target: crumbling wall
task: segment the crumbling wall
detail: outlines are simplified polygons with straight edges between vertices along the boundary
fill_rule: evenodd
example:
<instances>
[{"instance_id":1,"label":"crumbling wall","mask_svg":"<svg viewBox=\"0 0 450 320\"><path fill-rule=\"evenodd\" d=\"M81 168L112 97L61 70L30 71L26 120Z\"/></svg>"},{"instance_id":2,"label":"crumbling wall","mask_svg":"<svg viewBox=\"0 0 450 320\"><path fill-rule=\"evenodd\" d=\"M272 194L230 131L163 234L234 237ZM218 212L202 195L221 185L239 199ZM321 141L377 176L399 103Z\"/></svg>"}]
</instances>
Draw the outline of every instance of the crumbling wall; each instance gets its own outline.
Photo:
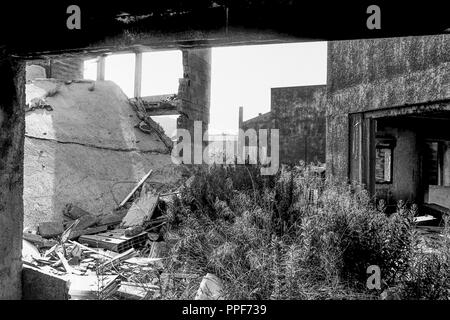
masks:
<instances>
[{"instance_id":1,"label":"crumbling wall","mask_svg":"<svg viewBox=\"0 0 450 320\"><path fill-rule=\"evenodd\" d=\"M0 86L1 90L0 101L0 258L0 299L21 299L21 255L23 219L23 168L24 146L24 111L23 107L25 103L25 64L7 57L6 53L0 51Z\"/></svg>"},{"instance_id":2,"label":"crumbling wall","mask_svg":"<svg viewBox=\"0 0 450 320\"><path fill-rule=\"evenodd\" d=\"M433 101L450 97L450 35L435 35L430 36L356 40L330 42L328 46L327 105L327 118L326 151L327 173L344 178L348 171L348 114L354 112L394 107L414 103Z\"/></svg>"},{"instance_id":3,"label":"crumbling wall","mask_svg":"<svg viewBox=\"0 0 450 320\"><path fill-rule=\"evenodd\" d=\"M180 115L177 121L177 128L190 130L192 140L194 137L194 121L202 121L202 131L205 132L207 130L209 122L210 104L211 78L211 48L204 49L190 49L182 51L183 67L183 77L180 81L178 97L181 101L179 109Z\"/></svg>"},{"instance_id":4,"label":"crumbling wall","mask_svg":"<svg viewBox=\"0 0 450 320\"><path fill-rule=\"evenodd\" d=\"M298 163L301 159L307 163L314 162L325 162L325 119L326 97L326 85L316 85L314 86L305 86L278 88L272 88L271 93L271 110L275 123L275 128L279 128L280 144L280 163Z\"/></svg>"},{"instance_id":5,"label":"crumbling wall","mask_svg":"<svg viewBox=\"0 0 450 320\"><path fill-rule=\"evenodd\" d=\"M65 83L59 80L45 79L28 84L26 88L28 105L37 105L31 101L46 101L37 109L27 109L26 116L24 188L25 218L24 226L33 226L43 221L62 221L62 213L65 205L71 203L96 215L110 213L131 190L136 183L151 169L155 171L149 180L160 185L176 182L177 176L167 147L158 135L150 129L144 132L139 128L141 123L126 96L117 85L109 81L92 82L88 81Z\"/></svg>"}]
</instances>

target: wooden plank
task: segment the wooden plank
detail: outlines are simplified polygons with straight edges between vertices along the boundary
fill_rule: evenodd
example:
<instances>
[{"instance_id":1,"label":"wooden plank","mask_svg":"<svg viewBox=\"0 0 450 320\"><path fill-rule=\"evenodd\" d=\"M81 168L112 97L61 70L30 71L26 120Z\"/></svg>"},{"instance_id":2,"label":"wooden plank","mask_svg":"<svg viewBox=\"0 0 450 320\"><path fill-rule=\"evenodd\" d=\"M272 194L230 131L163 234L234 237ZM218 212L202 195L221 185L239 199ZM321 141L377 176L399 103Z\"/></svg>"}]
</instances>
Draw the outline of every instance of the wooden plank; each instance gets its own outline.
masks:
<instances>
[{"instance_id":1,"label":"wooden plank","mask_svg":"<svg viewBox=\"0 0 450 320\"><path fill-rule=\"evenodd\" d=\"M139 226L144 226L145 223L150 220L157 205L159 200L159 195L150 193L148 193L138 198L137 201L134 201L131 207L128 211L125 217L123 218L121 226L125 228Z\"/></svg>"},{"instance_id":2,"label":"wooden plank","mask_svg":"<svg viewBox=\"0 0 450 320\"><path fill-rule=\"evenodd\" d=\"M119 208L124 206L126 202L130 199L137 190L138 188L142 186L143 183L148 179L151 174L153 170L150 170L139 182L133 189L125 198L119 205Z\"/></svg>"},{"instance_id":3,"label":"wooden plank","mask_svg":"<svg viewBox=\"0 0 450 320\"><path fill-rule=\"evenodd\" d=\"M49 248L57 244L57 242L53 240L49 240L42 237L38 235L29 233L28 232L24 232L23 235L23 239L24 239L31 242L35 245L41 248Z\"/></svg>"},{"instance_id":4,"label":"wooden plank","mask_svg":"<svg viewBox=\"0 0 450 320\"><path fill-rule=\"evenodd\" d=\"M108 226L117 225L115 224L120 224L122 220L126 215L126 211L125 210L121 213L113 213L100 217L99 221L97 222L97 226L104 226L102 225Z\"/></svg>"},{"instance_id":5,"label":"wooden plank","mask_svg":"<svg viewBox=\"0 0 450 320\"><path fill-rule=\"evenodd\" d=\"M78 245L85 250L88 251L104 256L111 259L112 258L113 258L112 256L108 254L101 251L95 250L91 248L79 243L75 241L70 241L69 239L69 243L73 244Z\"/></svg>"},{"instance_id":6,"label":"wooden plank","mask_svg":"<svg viewBox=\"0 0 450 320\"><path fill-rule=\"evenodd\" d=\"M80 275L83 274L82 272L71 267L66 259L63 254L57 251L55 251L55 252L59 258L65 269L68 273Z\"/></svg>"},{"instance_id":7,"label":"wooden plank","mask_svg":"<svg viewBox=\"0 0 450 320\"><path fill-rule=\"evenodd\" d=\"M98 233L106 231L109 228L105 225L97 227L96 227L84 229L85 230L73 230L70 234L69 239L72 240L79 237L83 235L89 235Z\"/></svg>"},{"instance_id":8,"label":"wooden plank","mask_svg":"<svg viewBox=\"0 0 450 320\"><path fill-rule=\"evenodd\" d=\"M136 255L137 253L133 248L130 249L116 256L112 259L102 264L99 268L101 270L117 263L119 263L132 257Z\"/></svg>"}]
</instances>

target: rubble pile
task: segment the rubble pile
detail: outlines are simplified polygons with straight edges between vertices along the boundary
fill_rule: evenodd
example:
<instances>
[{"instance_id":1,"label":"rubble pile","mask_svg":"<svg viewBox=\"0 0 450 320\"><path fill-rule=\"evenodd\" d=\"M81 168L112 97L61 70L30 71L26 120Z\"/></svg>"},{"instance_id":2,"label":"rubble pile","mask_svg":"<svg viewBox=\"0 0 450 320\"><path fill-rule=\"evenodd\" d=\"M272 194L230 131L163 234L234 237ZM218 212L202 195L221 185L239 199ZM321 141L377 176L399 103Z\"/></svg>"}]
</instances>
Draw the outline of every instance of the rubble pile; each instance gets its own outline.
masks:
<instances>
[{"instance_id":1,"label":"rubble pile","mask_svg":"<svg viewBox=\"0 0 450 320\"><path fill-rule=\"evenodd\" d=\"M96 216L73 204L67 204L63 210L64 222L47 221L39 223L36 228L25 228L23 235L23 262L25 266L59 277L67 282L70 299L158 299L164 287L167 283L168 275L163 272L163 257L154 252L163 252L157 248L160 244L167 219L165 213L166 202L145 182L151 175L151 170L131 191L111 214Z\"/></svg>"}]
</instances>

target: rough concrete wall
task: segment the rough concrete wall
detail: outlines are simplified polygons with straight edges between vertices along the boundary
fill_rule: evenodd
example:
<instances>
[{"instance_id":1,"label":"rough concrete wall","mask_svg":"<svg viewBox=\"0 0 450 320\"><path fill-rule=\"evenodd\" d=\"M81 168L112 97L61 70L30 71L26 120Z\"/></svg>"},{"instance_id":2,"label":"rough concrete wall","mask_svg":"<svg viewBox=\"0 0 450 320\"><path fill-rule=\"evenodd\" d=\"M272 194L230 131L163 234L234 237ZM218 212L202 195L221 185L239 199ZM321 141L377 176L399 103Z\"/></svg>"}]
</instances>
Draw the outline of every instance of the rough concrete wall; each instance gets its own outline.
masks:
<instances>
[{"instance_id":1,"label":"rough concrete wall","mask_svg":"<svg viewBox=\"0 0 450 320\"><path fill-rule=\"evenodd\" d=\"M179 109L180 115L177 121L177 127L181 129L189 129L192 140L194 136L194 121L203 121L203 132L207 130L209 122L210 99L211 83L211 48L205 49L193 49L183 50L182 56L184 73L179 86L178 98L182 101Z\"/></svg>"},{"instance_id":2,"label":"rough concrete wall","mask_svg":"<svg viewBox=\"0 0 450 320\"><path fill-rule=\"evenodd\" d=\"M50 63L50 73L48 77L63 80L83 79L83 75L84 67L83 59L79 58L67 58L63 59L52 59Z\"/></svg>"},{"instance_id":3,"label":"rough concrete wall","mask_svg":"<svg viewBox=\"0 0 450 320\"><path fill-rule=\"evenodd\" d=\"M23 220L23 170L24 148L24 121L25 89L25 64L8 58L5 53L0 51L0 86L1 90L0 101L0 299L21 299L21 255Z\"/></svg>"},{"instance_id":4,"label":"rough concrete wall","mask_svg":"<svg viewBox=\"0 0 450 320\"><path fill-rule=\"evenodd\" d=\"M271 93L271 111L275 120L275 128L280 129L280 163L297 163L301 160L308 162L325 162L325 119L326 97L326 85L318 85L316 86L306 86L279 88L272 88Z\"/></svg>"},{"instance_id":5,"label":"rough concrete wall","mask_svg":"<svg viewBox=\"0 0 450 320\"><path fill-rule=\"evenodd\" d=\"M32 82L26 86L27 101L46 96L46 102L53 110L35 110L26 113L25 119L26 123L24 169L24 227L35 227L39 222L63 220L62 212L65 205L71 203L96 215L107 214L111 212L141 178L152 168L153 172L150 180L170 184L177 180L176 167L172 162L168 149L156 134L143 132L137 127L140 122L126 96L118 86L110 81L96 81L93 91L91 83L78 83L64 84L62 80L46 79ZM56 93L48 97L48 92L56 92Z\"/></svg>"},{"instance_id":6,"label":"rough concrete wall","mask_svg":"<svg viewBox=\"0 0 450 320\"><path fill-rule=\"evenodd\" d=\"M326 151L327 173L343 177L347 176L348 154L348 113L353 112L384 108L414 103L438 100L450 97L450 35L436 35L434 36L412 37L342 41L330 42L328 46L327 109L327 144Z\"/></svg>"}]
</instances>

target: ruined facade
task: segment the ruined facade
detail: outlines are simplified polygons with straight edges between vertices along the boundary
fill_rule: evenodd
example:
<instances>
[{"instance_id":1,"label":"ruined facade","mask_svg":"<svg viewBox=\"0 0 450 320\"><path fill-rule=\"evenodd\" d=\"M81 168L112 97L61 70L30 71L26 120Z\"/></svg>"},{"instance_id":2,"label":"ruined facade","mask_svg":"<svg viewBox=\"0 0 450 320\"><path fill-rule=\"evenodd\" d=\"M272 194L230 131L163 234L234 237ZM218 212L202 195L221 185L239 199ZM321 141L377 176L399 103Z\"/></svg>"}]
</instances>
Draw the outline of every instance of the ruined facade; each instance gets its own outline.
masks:
<instances>
[{"instance_id":1,"label":"ruined facade","mask_svg":"<svg viewBox=\"0 0 450 320\"><path fill-rule=\"evenodd\" d=\"M211 84L211 48L199 49L183 50L183 77L180 81L178 97L181 101L179 112L181 115L178 120L177 126L180 128L189 129L193 138L193 131L194 121L202 121L204 131L208 127L209 121L210 96Z\"/></svg>"},{"instance_id":2,"label":"ruined facade","mask_svg":"<svg viewBox=\"0 0 450 320\"><path fill-rule=\"evenodd\" d=\"M327 113L326 157L327 165L327 174L364 184L371 194L385 199L390 203L401 200L422 204L435 204L446 206L444 198L450 198L450 190L448 182L449 168L447 146L449 137L446 129L450 123L450 37L446 35L375 39L330 42L328 46Z\"/></svg>"},{"instance_id":3,"label":"ruined facade","mask_svg":"<svg viewBox=\"0 0 450 320\"><path fill-rule=\"evenodd\" d=\"M280 163L287 164L295 164L301 161L308 163L325 162L325 131L326 85L318 85L316 86L304 86L273 88L271 90L271 111L243 122L242 126L244 130L252 128L256 130L263 129L279 129L279 141Z\"/></svg>"},{"instance_id":4,"label":"ruined facade","mask_svg":"<svg viewBox=\"0 0 450 320\"><path fill-rule=\"evenodd\" d=\"M316 86L306 86L279 88L272 88L271 93L271 111L273 115L275 128L280 129L280 159L281 163L298 163L299 160L309 163L325 162L325 118L326 96L326 85L318 85Z\"/></svg>"}]
</instances>

